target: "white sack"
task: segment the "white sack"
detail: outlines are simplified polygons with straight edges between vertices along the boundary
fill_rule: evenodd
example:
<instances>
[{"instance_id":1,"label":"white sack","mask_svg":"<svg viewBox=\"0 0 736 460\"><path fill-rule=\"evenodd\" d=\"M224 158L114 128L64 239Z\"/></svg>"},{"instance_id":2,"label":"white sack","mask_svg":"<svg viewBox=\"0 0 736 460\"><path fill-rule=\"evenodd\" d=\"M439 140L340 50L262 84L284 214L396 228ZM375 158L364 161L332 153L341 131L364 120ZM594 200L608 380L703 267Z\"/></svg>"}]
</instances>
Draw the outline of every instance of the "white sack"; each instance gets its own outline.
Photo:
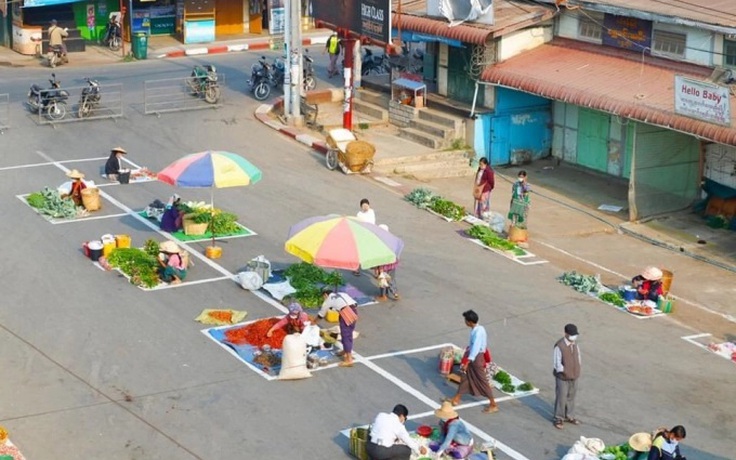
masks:
<instances>
[{"instance_id":1,"label":"white sack","mask_svg":"<svg viewBox=\"0 0 736 460\"><path fill-rule=\"evenodd\" d=\"M238 281L242 288L248 290L254 291L260 289L263 285L263 280L259 274L255 272L251 271L246 271L238 273Z\"/></svg>"},{"instance_id":2,"label":"white sack","mask_svg":"<svg viewBox=\"0 0 736 460\"><path fill-rule=\"evenodd\" d=\"M281 370L278 377L279 380L291 380L307 378L313 376L306 367L307 359L307 347L305 339L301 334L296 333L285 336L282 345L282 357Z\"/></svg>"}]
</instances>

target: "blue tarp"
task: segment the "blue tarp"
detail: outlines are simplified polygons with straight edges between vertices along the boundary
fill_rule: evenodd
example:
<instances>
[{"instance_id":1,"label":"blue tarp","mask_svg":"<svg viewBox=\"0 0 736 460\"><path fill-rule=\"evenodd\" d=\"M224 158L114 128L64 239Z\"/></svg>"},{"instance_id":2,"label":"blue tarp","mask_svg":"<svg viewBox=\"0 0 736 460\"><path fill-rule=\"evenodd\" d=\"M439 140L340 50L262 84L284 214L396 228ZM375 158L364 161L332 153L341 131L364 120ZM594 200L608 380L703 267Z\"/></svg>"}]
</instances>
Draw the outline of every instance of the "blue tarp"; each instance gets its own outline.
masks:
<instances>
[{"instance_id":1,"label":"blue tarp","mask_svg":"<svg viewBox=\"0 0 736 460\"><path fill-rule=\"evenodd\" d=\"M37 7L53 5L72 3L77 2L83 0L25 0L23 7L25 8L32 7Z\"/></svg>"}]
</instances>

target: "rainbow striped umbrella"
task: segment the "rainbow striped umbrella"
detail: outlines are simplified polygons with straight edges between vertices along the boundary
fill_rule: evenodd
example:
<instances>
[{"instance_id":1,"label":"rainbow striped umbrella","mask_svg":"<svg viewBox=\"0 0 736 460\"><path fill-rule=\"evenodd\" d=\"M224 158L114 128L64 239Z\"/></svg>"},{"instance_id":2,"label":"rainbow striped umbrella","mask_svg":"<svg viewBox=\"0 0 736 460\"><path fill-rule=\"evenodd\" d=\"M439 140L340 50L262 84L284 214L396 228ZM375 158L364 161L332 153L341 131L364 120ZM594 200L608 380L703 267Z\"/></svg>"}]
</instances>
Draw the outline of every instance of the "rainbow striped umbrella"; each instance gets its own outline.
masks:
<instances>
[{"instance_id":1,"label":"rainbow striped umbrella","mask_svg":"<svg viewBox=\"0 0 736 460\"><path fill-rule=\"evenodd\" d=\"M285 244L285 251L309 263L326 268L356 270L360 268L367 268L396 263L404 246L403 240L376 225L358 220L356 217L331 215L305 219L290 228L288 239Z\"/></svg>"},{"instance_id":2,"label":"rainbow striped umbrella","mask_svg":"<svg viewBox=\"0 0 736 460\"><path fill-rule=\"evenodd\" d=\"M244 158L236 154L223 151L205 151L199 153L189 154L174 162L157 174L158 180L175 186L193 188L221 188L250 185L261 180L262 174L260 170Z\"/></svg>"}]
</instances>

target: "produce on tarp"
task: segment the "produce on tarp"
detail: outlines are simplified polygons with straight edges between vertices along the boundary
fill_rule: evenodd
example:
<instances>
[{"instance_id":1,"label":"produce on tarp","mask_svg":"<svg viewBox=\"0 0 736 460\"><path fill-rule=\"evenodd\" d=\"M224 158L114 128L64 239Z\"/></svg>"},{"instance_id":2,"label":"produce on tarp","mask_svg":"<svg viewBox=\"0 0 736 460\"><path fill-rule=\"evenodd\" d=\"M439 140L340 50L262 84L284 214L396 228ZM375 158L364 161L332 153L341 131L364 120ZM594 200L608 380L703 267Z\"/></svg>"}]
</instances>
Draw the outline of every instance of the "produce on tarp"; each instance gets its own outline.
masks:
<instances>
[{"instance_id":1,"label":"produce on tarp","mask_svg":"<svg viewBox=\"0 0 736 460\"><path fill-rule=\"evenodd\" d=\"M190 216L193 222L197 224L208 224L208 231L217 235L228 235L238 233L241 229L237 222L238 216L232 213L223 211L222 209L212 207L212 206L203 202L187 202L180 205L181 211L184 215Z\"/></svg>"},{"instance_id":2,"label":"produce on tarp","mask_svg":"<svg viewBox=\"0 0 736 460\"><path fill-rule=\"evenodd\" d=\"M592 292L597 293L602 287L598 276L591 276L579 274L575 271L562 273L564 274L557 278L561 283L574 289L579 292L584 293Z\"/></svg>"},{"instance_id":3,"label":"produce on tarp","mask_svg":"<svg viewBox=\"0 0 736 460\"><path fill-rule=\"evenodd\" d=\"M621 308L626 306L626 303L619 293L615 292L605 292L598 296L599 299L605 302Z\"/></svg>"},{"instance_id":4,"label":"produce on tarp","mask_svg":"<svg viewBox=\"0 0 736 460\"><path fill-rule=\"evenodd\" d=\"M57 190L53 190L46 186L42 191L33 193L26 198L26 202L40 213L55 218L62 218L69 219L84 215L86 212L84 208L75 206L74 201L70 199L63 199Z\"/></svg>"},{"instance_id":5,"label":"produce on tarp","mask_svg":"<svg viewBox=\"0 0 736 460\"><path fill-rule=\"evenodd\" d=\"M265 318L246 325L225 330L225 341L237 345L243 345L248 344L260 348L267 345L273 348L280 349L286 333L284 329L280 329L274 330L271 337L267 337L267 333L274 324L279 321L279 318Z\"/></svg>"},{"instance_id":6,"label":"produce on tarp","mask_svg":"<svg viewBox=\"0 0 736 460\"><path fill-rule=\"evenodd\" d=\"M131 283L137 286L142 286L148 288L152 288L156 286L161 282L157 271L158 265L156 258L158 254L158 243L156 243L156 255L152 255L146 250L135 248L117 248L112 251L107 258L107 261L111 267L117 268L129 277Z\"/></svg>"},{"instance_id":7,"label":"produce on tarp","mask_svg":"<svg viewBox=\"0 0 736 460\"><path fill-rule=\"evenodd\" d=\"M505 251L510 251L518 256L526 254L526 251L510 241L502 237L486 226L482 225L474 225L469 229L465 230L465 233L470 237L479 240L484 244L489 247Z\"/></svg>"},{"instance_id":8,"label":"produce on tarp","mask_svg":"<svg viewBox=\"0 0 736 460\"><path fill-rule=\"evenodd\" d=\"M631 450L627 442L623 444L615 446L609 446L604 449L602 453L601 457L609 458L612 460L627 460L629 451ZM611 454L615 457L610 457Z\"/></svg>"},{"instance_id":9,"label":"produce on tarp","mask_svg":"<svg viewBox=\"0 0 736 460\"><path fill-rule=\"evenodd\" d=\"M431 197L431 200L427 207L433 211L449 219L456 221L462 220L467 214L467 213L464 207L444 198L437 196Z\"/></svg>"},{"instance_id":10,"label":"produce on tarp","mask_svg":"<svg viewBox=\"0 0 736 460\"><path fill-rule=\"evenodd\" d=\"M422 209L426 208L429 204L431 200L437 194L425 188L414 188L411 192L404 196L405 200Z\"/></svg>"},{"instance_id":11,"label":"produce on tarp","mask_svg":"<svg viewBox=\"0 0 736 460\"><path fill-rule=\"evenodd\" d=\"M292 296L305 308L313 308L321 306L323 300L321 292L323 286L331 286L335 288L345 284L344 279L338 271L328 272L317 266L304 262L300 262L289 266L284 272L291 285L297 292Z\"/></svg>"},{"instance_id":12,"label":"produce on tarp","mask_svg":"<svg viewBox=\"0 0 736 460\"><path fill-rule=\"evenodd\" d=\"M533 390L534 388L534 386L529 382L525 382L521 384L520 384L517 389L520 391L524 391L524 392Z\"/></svg>"}]
</instances>

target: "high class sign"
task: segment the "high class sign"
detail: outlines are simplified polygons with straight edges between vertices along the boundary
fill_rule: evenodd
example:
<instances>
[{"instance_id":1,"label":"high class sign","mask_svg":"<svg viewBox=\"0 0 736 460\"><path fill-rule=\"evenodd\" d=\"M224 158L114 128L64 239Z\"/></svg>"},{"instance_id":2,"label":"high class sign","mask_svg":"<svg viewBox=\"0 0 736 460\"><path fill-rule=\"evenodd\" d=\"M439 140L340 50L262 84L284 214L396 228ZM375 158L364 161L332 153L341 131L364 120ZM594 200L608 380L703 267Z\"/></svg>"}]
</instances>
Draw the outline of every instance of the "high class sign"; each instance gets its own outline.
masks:
<instances>
[{"instance_id":1,"label":"high class sign","mask_svg":"<svg viewBox=\"0 0 736 460\"><path fill-rule=\"evenodd\" d=\"M312 14L315 19L329 23L339 28L347 29L356 34L386 43L390 43L391 37L391 0L312 0Z\"/></svg>"}]
</instances>

